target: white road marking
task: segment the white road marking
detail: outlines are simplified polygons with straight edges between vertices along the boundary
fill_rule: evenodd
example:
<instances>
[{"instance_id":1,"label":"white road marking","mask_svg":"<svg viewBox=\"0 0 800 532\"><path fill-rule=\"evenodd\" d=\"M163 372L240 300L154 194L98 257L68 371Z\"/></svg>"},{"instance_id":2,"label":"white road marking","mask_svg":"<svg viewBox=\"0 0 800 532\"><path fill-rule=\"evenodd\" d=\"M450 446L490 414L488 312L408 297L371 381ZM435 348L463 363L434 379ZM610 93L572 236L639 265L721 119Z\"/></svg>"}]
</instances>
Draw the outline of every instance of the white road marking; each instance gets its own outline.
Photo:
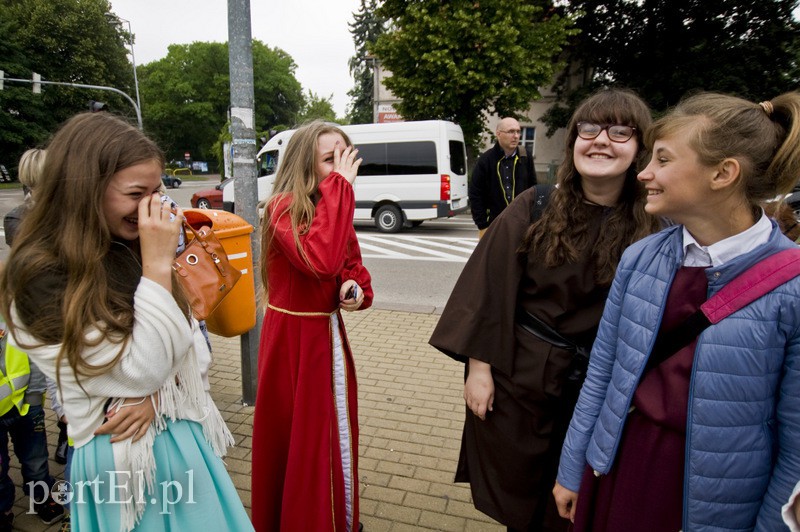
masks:
<instances>
[{"instance_id":1,"label":"white road marking","mask_svg":"<svg viewBox=\"0 0 800 532\"><path fill-rule=\"evenodd\" d=\"M363 257L368 258L403 260L454 262L462 263L466 262L477 244L477 238L464 238L400 235L376 235L360 233L358 237Z\"/></svg>"}]
</instances>

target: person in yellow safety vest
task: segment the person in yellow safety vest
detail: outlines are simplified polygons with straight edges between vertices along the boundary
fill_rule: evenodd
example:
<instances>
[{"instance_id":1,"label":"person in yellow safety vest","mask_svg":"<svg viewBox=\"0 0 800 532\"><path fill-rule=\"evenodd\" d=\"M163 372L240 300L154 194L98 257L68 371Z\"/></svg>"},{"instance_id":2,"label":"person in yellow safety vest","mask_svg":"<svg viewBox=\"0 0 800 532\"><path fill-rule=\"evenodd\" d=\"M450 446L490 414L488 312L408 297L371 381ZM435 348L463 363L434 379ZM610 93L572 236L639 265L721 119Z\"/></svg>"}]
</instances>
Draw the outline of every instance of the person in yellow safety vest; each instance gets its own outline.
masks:
<instances>
[{"instance_id":1,"label":"person in yellow safety vest","mask_svg":"<svg viewBox=\"0 0 800 532\"><path fill-rule=\"evenodd\" d=\"M11 531L14 517L12 508L15 497L15 486L9 475L10 460L8 442L10 436L14 446L14 451L20 463L23 480L23 490L32 499L29 508L46 524L51 524L59 520L63 514L63 507L56 503L50 494L54 481L49 471L43 404L46 387L45 377L23 351L6 343L4 324L0 323L0 532Z\"/></svg>"}]
</instances>

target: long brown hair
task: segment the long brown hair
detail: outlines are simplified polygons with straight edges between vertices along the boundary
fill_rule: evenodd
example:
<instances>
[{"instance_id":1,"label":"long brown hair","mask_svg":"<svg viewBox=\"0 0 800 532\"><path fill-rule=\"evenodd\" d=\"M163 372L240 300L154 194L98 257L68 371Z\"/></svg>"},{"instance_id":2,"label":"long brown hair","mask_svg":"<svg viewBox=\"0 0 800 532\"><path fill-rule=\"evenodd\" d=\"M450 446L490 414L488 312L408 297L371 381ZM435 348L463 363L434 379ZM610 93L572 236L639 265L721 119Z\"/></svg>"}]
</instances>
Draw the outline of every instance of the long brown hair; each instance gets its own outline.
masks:
<instances>
[{"instance_id":1,"label":"long brown hair","mask_svg":"<svg viewBox=\"0 0 800 532\"><path fill-rule=\"evenodd\" d=\"M568 125L564 159L557 171L557 184L541 217L530 226L518 252L526 254L532 252L538 254L546 267L553 268L568 262L576 262L585 250L590 249L595 267L595 280L600 284L606 285L611 283L623 250L635 241L658 230L658 220L644 212L645 192L636 179L639 165L644 162L646 151L642 136L652 121L650 110L641 98L631 91L622 89L604 89L584 100L575 111ZM581 121L622 124L635 127L635 138L638 144L638 152L627 172L621 195L604 223L604 227L596 241L590 241L590 225L592 221L590 211L585 208L585 197L582 185L582 179L575 166L573 152L577 136L577 124Z\"/></svg>"},{"instance_id":2,"label":"long brown hair","mask_svg":"<svg viewBox=\"0 0 800 532\"><path fill-rule=\"evenodd\" d=\"M133 294L139 277L125 283L126 289L112 281L121 277L108 260L112 246L112 237L103 212L103 199L110 180L120 170L152 160L163 166L165 158L157 145L133 126L107 113L84 113L69 119L53 138L47 149L47 156L36 191L36 200L22 222L17 239L0 278L0 311L7 318L10 330L15 328L10 310L13 302L26 331L44 344L61 345L56 368L65 357L76 375L97 375L109 371L117 362L133 330ZM81 357L85 349L105 340L119 343L120 351L112 361L101 365L92 365ZM136 243L123 252L130 254L134 266L123 273L141 276ZM185 297L173 281L173 294L180 307L188 309ZM87 327L96 327L101 335L90 340L86 336Z\"/></svg>"},{"instance_id":3,"label":"long brown hair","mask_svg":"<svg viewBox=\"0 0 800 532\"><path fill-rule=\"evenodd\" d=\"M317 120L304 125L293 134L280 161L271 196L267 201L261 228L261 248L260 267L262 282L262 303L266 304L268 290L268 260L272 235L270 228L273 214L271 210L276 201L284 197L291 197L289 209L278 216L289 216L295 244L300 255L308 262L300 242L300 236L306 232L312 223L315 212L315 203L314 198L319 185L315 168L318 140L324 134L335 133L342 136L347 146L353 145L348 136L337 126Z\"/></svg>"}]
</instances>

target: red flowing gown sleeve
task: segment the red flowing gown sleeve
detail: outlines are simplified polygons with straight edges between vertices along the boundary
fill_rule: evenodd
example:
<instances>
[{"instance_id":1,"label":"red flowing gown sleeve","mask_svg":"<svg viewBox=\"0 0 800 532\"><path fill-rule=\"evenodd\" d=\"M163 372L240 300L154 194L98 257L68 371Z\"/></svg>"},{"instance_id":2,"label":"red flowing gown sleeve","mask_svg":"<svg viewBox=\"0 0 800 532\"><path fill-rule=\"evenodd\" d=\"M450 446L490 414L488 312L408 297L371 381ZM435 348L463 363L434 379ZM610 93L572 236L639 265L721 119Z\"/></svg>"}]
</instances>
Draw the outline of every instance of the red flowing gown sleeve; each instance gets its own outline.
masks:
<instances>
[{"instance_id":1,"label":"red flowing gown sleeve","mask_svg":"<svg viewBox=\"0 0 800 532\"><path fill-rule=\"evenodd\" d=\"M348 246L346 263L342 273L342 282L348 280L352 280L356 282L363 292L364 296L363 302L359 309L360 310L369 308L372 304L374 295L371 283L371 276L363 264L360 250L355 231L351 226L351 231Z\"/></svg>"}]
</instances>

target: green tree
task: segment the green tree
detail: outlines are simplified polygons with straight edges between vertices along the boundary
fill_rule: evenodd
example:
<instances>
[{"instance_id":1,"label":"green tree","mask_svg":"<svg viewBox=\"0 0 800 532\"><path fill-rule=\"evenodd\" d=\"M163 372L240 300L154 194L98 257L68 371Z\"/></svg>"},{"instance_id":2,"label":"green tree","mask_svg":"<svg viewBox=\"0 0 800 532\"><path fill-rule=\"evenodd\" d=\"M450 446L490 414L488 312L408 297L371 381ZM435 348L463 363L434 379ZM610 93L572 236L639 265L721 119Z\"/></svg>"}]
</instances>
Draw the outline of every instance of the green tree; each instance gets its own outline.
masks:
<instances>
[{"instance_id":1,"label":"green tree","mask_svg":"<svg viewBox=\"0 0 800 532\"><path fill-rule=\"evenodd\" d=\"M434 0L385 0L378 13L391 21L389 30L378 38L372 49L392 76L386 79L386 86L402 101L395 106L406 119L445 119L460 123L469 144L475 146L485 127L485 113L517 117L528 109L531 101L540 97L539 88L550 83L554 74L560 68L556 59L571 32L569 19L563 17L540 1L494 0L456 0L449 2Z\"/></svg>"},{"instance_id":2,"label":"green tree","mask_svg":"<svg viewBox=\"0 0 800 532\"><path fill-rule=\"evenodd\" d=\"M350 58L349 63L350 72L355 81L355 85L347 94L352 99L348 112L349 121L354 124L369 123L373 122L374 86L374 62L370 55L369 48L385 30L385 19L380 16L377 11L377 0L361 0L359 11L354 14L354 22L348 25L353 36L355 47L355 55Z\"/></svg>"},{"instance_id":3,"label":"green tree","mask_svg":"<svg viewBox=\"0 0 800 532\"><path fill-rule=\"evenodd\" d=\"M190 152L194 160L213 160L215 156L213 147L219 136L220 129L227 120L227 113L230 103L228 47L226 43L196 42L195 43L169 46L167 56L143 66L140 70L140 85L146 131L158 140L170 159L182 159L185 152ZM295 124L297 114L304 102L301 86L294 76L296 65L290 56L280 49L272 49L255 39L253 46L255 115L256 130L267 130L281 124Z\"/></svg>"},{"instance_id":4,"label":"green tree","mask_svg":"<svg viewBox=\"0 0 800 532\"><path fill-rule=\"evenodd\" d=\"M306 98L305 103L297 118L297 123L300 124L313 120L320 119L329 122L335 122L340 123L336 116L332 103L332 94L324 99L309 89Z\"/></svg>"},{"instance_id":5,"label":"green tree","mask_svg":"<svg viewBox=\"0 0 800 532\"><path fill-rule=\"evenodd\" d=\"M0 0L0 68L7 78L30 79L33 72L39 73L44 80L108 86L134 95L132 67L127 57L127 33L117 26L109 24L110 3L106 0ZM4 154L1 163L16 166L19 157L24 150L42 143L68 117L87 109L88 99L107 101L110 109L135 121L135 112L127 100L111 92L43 85L41 94L33 94L31 84L8 82L0 93L0 153Z\"/></svg>"},{"instance_id":6,"label":"green tree","mask_svg":"<svg viewBox=\"0 0 800 532\"><path fill-rule=\"evenodd\" d=\"M792 16L798 0L571 0L567 9L577 18L576 25L581 31L568 50L572 72L583 73L585 83L576 83L574 78L563 76L555 86L563 103L552 109L548 116L550 129L563 126L575 105L585 94L602 85L618 84L636 90L656 111L661 112L674 105L687 93L703 90L731 93L756 101L767 99L785 91L796 90L800 81L800 23Z\"/></svg>"}]
</instances>

